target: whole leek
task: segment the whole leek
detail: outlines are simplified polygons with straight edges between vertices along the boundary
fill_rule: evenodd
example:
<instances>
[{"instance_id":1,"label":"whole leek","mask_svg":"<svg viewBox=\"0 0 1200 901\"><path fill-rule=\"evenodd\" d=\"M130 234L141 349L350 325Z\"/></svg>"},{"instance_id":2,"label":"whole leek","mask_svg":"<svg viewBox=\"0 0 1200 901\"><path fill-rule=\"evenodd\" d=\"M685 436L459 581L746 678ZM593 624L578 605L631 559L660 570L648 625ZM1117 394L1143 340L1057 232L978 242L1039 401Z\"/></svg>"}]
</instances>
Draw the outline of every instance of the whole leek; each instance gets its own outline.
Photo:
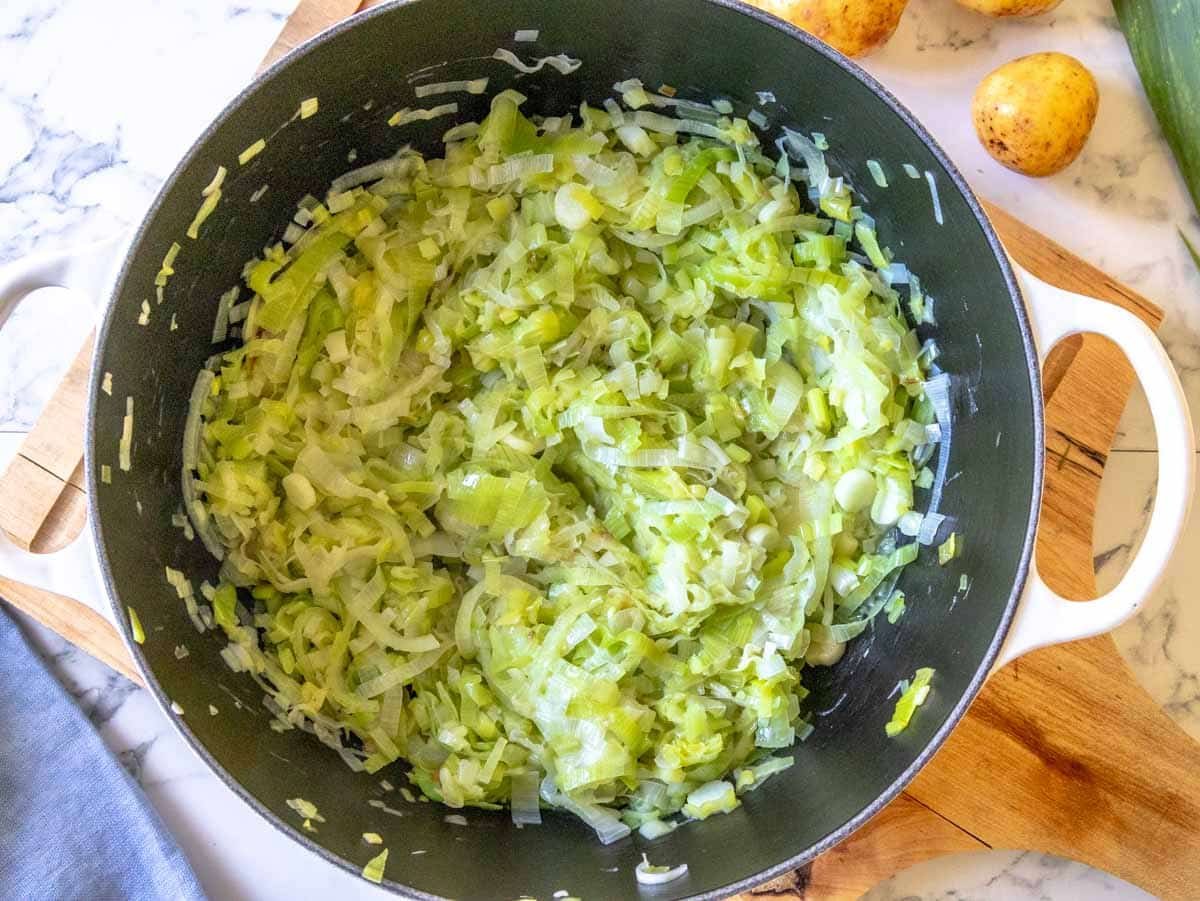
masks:
<instances>
[{"instance_id":1,"label":"whole leek","mask_svg":"<svg viewBox=\"0 0 1200 901\"><path fill-rule=\"evenodd\" d=\"M1194 0L1114 0L1114 8L1149 100L1190 192L1196 210L1200 214L1200 39L1200 4Z\"/></svg>"}]
</instances>

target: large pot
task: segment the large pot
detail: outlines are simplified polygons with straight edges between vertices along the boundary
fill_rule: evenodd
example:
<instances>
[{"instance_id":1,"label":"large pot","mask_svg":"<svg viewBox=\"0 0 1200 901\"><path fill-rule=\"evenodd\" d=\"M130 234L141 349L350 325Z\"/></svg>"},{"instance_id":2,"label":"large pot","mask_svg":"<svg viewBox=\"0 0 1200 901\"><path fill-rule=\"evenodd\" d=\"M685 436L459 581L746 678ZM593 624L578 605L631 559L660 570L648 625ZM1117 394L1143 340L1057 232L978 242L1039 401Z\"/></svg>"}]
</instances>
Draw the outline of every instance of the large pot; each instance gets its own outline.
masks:
<instances>
[{"instance_id":1,"label":"large pot","mask_svg":"<svg viewBox=\"0 0 1200 901\"><path fill-rule=\"evenodd\" d=\"M91 391L87 460L94 548L107 593L128 640L125 606L137 607L148 638L130 648L159 702L190 712L172 720L206 763L264 817L314 852L356 873L370 854L360 838L365 828L380 831L391 853L387 885L409 895L469 898L548 897L560 888L590 898L638 895L633 873L645 844L633 838L606 847L570 815L550 815L541 827L515 829L506 813L469 812L467 828L445 822L445 807L386 798L404 817L381 817L367 803L380 795L379 778L353 774L331 751L303 732L270 731L253 682L226 669L216 635L198 636L162 575L166 565L215 582L216 562L170 523L180 506L181 439L191 382L208 355L217 297L240 279L242 264L280 234L300 196L321 194L354 149L362 162L392 154L402 137L385 120L396 108L416 103L409 75L434 66L438 81L489 75L492 91L518 83L534 110L549 114L610 96L613 82L633 76L698 99L729 96L742 116L757 105L756 91L773 91L778 103L759 108L778 125L828 134L833 167L861 188L883 242L897 249L937 300L935 334L954 387L954 424L941 449L934 495L965 540L963 557L943 569L928 548L899 583L911 599L905 619L854 642L841 664L810 676L816 731L792 750L798 762L730 814L687 825L653 844L655 862L689 863L688 876L655 891L656 896L714 896L742 889L795 867L843 839L896 796L945 739L994 667L1036 646L1099 633L1126 619L1155 585L1178 538L1192 492L1192 433L1179 383L1158 341L1137 319L1117 308L1058 291L1014 270L969 188L931 137L888 92L853 64L801 32L729 0L515 0L482 6L470 0L423 0L384 6L327 32L267 71L222 113L168 180L132 243L99 334ZM1071 604L1054 595L1038 577L1031 561L1041 496L1044 443L1039 360L1056 340L1079 330L1101 332L1120 344L1135 364L1154 413L1160 450L1159 494L1144 543L1120 587L1091 604ZM911 727L894 740L883 735L893 687L921 665L937 669L935 689ZM60 258L26 262L0 283L0 307L39 284L74 281L81 268ZM7 575L60 587L69 562L90 553L90 539L34 566L5 551ZM584 61L578 73L522 75L490 57L501 46L527 57L563 51ZM183 237L205 186L221 163L230 169L221 201L197 242ZM115 464L127 394L137 414L132 469L103 484L99 467ZM168 247L183 244L161 306L143 328L136 323ZM299 795L315 803L325 818L316 834L305 833L285 801ZM447 119L413 126L402 135L436 156ZM904 162L932 175L944 220L935 219L929 183L899 174ZM488 98L458 96L463 120L483 116ZM866 160L879 159L894 175L889 189L875 187ZM237 165L238 153L262 136L267 148L248 166ZM317 95L319 114L293 119L301 100ZM540 29L537 44L512 44L516 29ZM972 580L968 599L956 590L963 572ZM108 371L118 387L111 397L100 386ZM243 700L246 711L231 710L230 693ZM192 652L182 661L173 652L181 643Z\"/></svg>"}]
</instances>

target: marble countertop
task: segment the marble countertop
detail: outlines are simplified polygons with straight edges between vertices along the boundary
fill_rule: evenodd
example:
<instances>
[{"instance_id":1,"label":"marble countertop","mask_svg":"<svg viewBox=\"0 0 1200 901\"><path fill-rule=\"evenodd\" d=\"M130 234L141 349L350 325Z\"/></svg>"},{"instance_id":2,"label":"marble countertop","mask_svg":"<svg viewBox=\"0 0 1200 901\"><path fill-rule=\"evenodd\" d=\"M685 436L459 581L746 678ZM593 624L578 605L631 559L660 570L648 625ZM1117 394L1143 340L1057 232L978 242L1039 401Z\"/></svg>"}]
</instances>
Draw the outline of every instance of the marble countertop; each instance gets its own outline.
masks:
<instances>
[{"instance_id":1,"label":"marble countertop","mask_svg":"<svg viewBox=\"0 0 1200 901\"><path fill-rule=\"evenodd\" d=\"M1152 299L1168 312L1162 335L1197 410L1200 403L1200 277L1176 233L1179 228L1200 241L1200 226L1144 98L1108 0L1067 0L1052 14L1027 22L998 22L969 13L948 0L912 0L894 40L865 66L917 113L978 191ZM249 78L296 0L174 0L140 7L137 20L90 0L11 0L0 6L0 265L35 250L67 247L114 234L139 220L164 176L206 123ZM29 623L29 634L173 830L213 899L383 897L382 893L306 853L242 805L186 748L148 694L51 634ZM1018 55L1048 48L1072 53L1091 68L1100 83L1101 103L1096 128L1079 161L1058 176L1034 182L999 167L980 148L969 125L969 99L977 81L994 67ZM1200 608L1192 596L1200 580L1200 525L1193 524L1162 591L1115 638L1142 684L1188 732L1200 740ZM1030 853L997 852L948 858L917 867L871 890L867 898L1146 899L1138 889L1078 864ZM21 306L0 332L0 466L13 453L89 327L88 304L64 292L47 292ZM1143 398L1134 396L1106 470L1094 546L1102 584L1114 584L1140 537L1152 499L1155 477L1154 433Z\"/></svg>"}]
</instances>

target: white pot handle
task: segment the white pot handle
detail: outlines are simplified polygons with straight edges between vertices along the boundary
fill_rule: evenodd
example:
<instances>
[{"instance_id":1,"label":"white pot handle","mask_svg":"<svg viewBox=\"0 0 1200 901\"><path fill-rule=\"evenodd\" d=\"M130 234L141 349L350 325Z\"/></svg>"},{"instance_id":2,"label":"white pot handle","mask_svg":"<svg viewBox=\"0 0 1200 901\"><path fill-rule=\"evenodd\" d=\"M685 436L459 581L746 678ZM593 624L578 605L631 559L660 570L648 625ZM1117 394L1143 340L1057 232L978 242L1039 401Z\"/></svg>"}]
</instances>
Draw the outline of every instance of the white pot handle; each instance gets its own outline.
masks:
<instances>
[{"instance_id":1,"label":"white pot handle","mask_svg":"<svg viewBox=\"0 0 1200 901\"><path fill-rule=\"evenodd\" d=\"M1195 446L1191 420L1183 389L1170 359L1153 331L1134 315L1114 305L1066 291L1046 283L1013 264L1030 312L1041 363L1055 344L1069 335L1087 332L1100 334L1116 343L1130 360L1147 396L1155 428L1158 450L1158 477L1153 509L1142 544L1120 582L1109 593L1089 602L1075 602L1064 599L1049 588L1039 575L1035 558L1020 604L995 668L1037 648L1094 636L1111 630L1130 618L1158 586L1185 527L1192 499L1195 474Z\"/></svg>"},{"instance_id":2,"label":"white pot handle","mask_svg":"<svg viewBox=\"0 0 1200 901\"><path fill-rule=\"evenodd\" d=\"M114 272L124 257L129 238L127 234L75 249L34 254L0 267L0 328L22 299L35 290L50 287L63 287L77 292L88 301L88 305L96 312L104 305Z\"/></svg>"},{"instance_id":3,"label":"white pot handle","mask_svg":"<svg viewBox=\"0 0 1200 901\"><path fill-rule=\"evenodd\" d=\"M105 592L93 549L90 522L73 541L58 551L46 554L35 554L19 549L0 529L0 575L7 579L78 601L115 624L114 612Z\"/></svg>"},{"instance_id":4,"label":"white pot handle","mask_svg":"<svg viewBox=\"0 0 1200 901\"><path fill-rule=\"evenodd\" d=\"M80 248L32 255L0 268L0 327L27 295L41 288L62 287L80 293L95 315L106 301L111 280L124 257L129 235L123 235ZM66 547L50 554L33 554L18 548L0 529L0 576L77 600L111 621L113 614L102 586L92 547L90 527L87 523L79 536Z\"/></svg>"}]
</instances>

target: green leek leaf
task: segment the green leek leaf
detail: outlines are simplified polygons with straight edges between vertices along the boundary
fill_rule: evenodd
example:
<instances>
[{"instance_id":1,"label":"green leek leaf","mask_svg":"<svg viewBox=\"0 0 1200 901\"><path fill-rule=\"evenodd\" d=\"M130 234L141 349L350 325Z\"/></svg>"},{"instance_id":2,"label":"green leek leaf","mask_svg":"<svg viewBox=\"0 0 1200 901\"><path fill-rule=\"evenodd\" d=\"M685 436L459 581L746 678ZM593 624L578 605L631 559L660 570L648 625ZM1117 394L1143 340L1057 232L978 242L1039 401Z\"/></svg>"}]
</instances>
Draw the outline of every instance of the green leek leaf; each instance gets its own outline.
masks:
<instances>
[{"instance_id":1,"label":"green leek leaf","mask_svg":"<svg viewBox=\"0 0 1200 901\"><path fill-rule=\"evenodd\" d=\"M1114 10L1131 52L1145 91L1190 192L1196 209L1200 213L1200 42L1200 4L1186 0L1114 0Z\"/></svg>"}]
</instances>

